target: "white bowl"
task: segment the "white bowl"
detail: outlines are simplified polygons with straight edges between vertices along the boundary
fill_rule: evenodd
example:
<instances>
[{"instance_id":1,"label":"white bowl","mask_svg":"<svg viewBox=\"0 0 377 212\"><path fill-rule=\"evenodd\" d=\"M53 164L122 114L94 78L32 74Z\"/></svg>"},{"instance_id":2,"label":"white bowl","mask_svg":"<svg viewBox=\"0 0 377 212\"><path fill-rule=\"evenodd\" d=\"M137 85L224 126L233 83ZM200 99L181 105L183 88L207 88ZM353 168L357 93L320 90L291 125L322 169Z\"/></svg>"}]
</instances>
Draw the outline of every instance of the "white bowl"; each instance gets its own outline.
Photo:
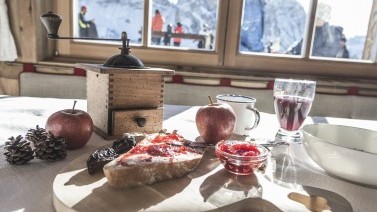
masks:
<instances>
[{"instance_id":1,"label":"white bowl","mask_svg":"<svg viewBox=\"0 0 377 212\"><path fill-rule=\"evenodd\" d=\"M353 127L328 124L308 124L303 127L303 142L304 148L310 157L321 167L327 172L343 179L358 183L375 187L377 186L377 170L376 166L377 160L377 132L370 130Z\"/></svg>"}]
</instances>

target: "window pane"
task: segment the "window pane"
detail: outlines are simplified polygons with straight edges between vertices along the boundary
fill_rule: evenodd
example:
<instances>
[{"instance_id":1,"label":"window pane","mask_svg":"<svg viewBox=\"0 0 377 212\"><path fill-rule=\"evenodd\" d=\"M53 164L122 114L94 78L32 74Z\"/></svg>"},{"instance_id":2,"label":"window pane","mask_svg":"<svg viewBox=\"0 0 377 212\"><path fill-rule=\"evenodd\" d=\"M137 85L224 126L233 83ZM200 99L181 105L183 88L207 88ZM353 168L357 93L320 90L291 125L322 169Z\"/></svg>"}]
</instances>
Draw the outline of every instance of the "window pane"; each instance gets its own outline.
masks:
<instances>
[{"instance_id":1,"label":"window pane","mask_svg":"<svg viewBox=\"0 0 377 212\"><path fill-rule=\"evenodd\" d=\"M362 0L364 1L354 0L330 1L319 0L317 7L316 17L311 55L320 57L362 59L366 37L367 36L368 26L373 0Z\"/></svg>"},{"instance_id":2,"label":"window pane","mask_svg":"<svg viewBox=\"0 0 377 212\"><path fill-rule=\"evenodd\" d=\"M307 22L307 17L310 0L245 0L244 3L242 20L240 32L240 39L239 50L242 52L270 53L279 54L290 54L301 55L302 43Z\"/></svg>"},{"instance_id":3,"label":"window pane","mask_svg":"<svg viewBox=\"0 0 377 212\"><path fill-rule=\"evenodd\" d=\"M141 44L142 38L141 30L143 26L144 6L144 0L74 0L74 10L75 11L73 22L74 32L74 36L83 37L88 37L111 38L120 39L122 31L126 31L131 44Z\"/></svg>"},{"instance_id":4,"label":"window pane","mask_svg":"<svg viewBox=\"0 0 377 212\"><path fill-rule=\"evenodd\" d=\"M151 45L155 47L171 47L189 49L193 49L214 50L215 46L217 22L218 0L152 0L151 29Z\"/></svg>"}]
</instances>

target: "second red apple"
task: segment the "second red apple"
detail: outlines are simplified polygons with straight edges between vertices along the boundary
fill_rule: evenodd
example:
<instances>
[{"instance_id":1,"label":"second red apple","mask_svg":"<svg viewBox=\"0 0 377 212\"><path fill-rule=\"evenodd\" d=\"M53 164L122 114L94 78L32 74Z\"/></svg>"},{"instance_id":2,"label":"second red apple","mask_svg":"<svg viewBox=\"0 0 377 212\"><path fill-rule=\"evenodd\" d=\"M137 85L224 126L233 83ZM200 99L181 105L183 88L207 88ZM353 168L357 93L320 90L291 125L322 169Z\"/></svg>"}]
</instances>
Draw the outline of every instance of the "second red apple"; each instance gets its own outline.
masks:
<instances>
[{"instance_id":1,"label":"second red apple","mask_svg":"<svg viewBox=\"0 0 377 212\"><path fill-rule=\"evenodd\" d=\"M228 139L231 135L234 129L236 119L235 114L232 108L227 104L216 103L210 104L202 107L197 111L196 116L196 125L198 130L201 137L206 143L211 144L215 144L220 141Z\"/></svg>"}]
</instances>

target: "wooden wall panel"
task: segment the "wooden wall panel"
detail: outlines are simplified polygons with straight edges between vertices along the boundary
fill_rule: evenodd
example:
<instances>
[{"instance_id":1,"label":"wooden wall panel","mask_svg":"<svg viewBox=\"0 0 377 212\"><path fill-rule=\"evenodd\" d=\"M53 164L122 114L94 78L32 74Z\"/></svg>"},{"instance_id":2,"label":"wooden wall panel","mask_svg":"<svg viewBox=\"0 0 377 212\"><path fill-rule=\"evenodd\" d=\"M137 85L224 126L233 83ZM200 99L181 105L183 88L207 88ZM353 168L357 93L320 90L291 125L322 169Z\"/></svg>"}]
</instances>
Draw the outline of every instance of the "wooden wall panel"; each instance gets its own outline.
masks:
<instances>
[{"instance_id":1,"label":"wooden wall panel","mask_svg":"<svg viewBox=\"0 0 377 212\"><path fill-rule=\"evenodd\" d=\"M16 96L20 95L19 94L19 86L18 79L12 79L4 78L0 77L0 94Z\"/></svg>"},{"instance_id":2,"label":"wooden wall panel","mask_svg":"<svg viewBox=\"0 0 377 212\"><path fill-rule=\"evenodd\" d=\"M5 63L1 62L0 63L0 94L18 96L19 94L19 82L18 77L19 79L19 73L22 72L22 66L18 65L6 65Z\"/></svg>"},{"instance_id":3,"label":"wooden wall panel","mask_svg":"<svg viewBox=\"0 0 377 212\"><path fill-rule=\"evenodd\" d=\"M49 41L47 38L47 33L43 25L40 20L40 16L45 13L53 10L53 1L47 0L23 0L21 1L7 0L8 12L10 21L10 25L16 44L19 57L17 61L31 63L35 63L39 61L47 58L51 58L54 52L54 41Z\"/></svg>"},{"instance_id":4,"label":"wooden wall panel","mask_svg":"<svg viewBox=\"0 0 377 212\"><path fill-rule=\"evenodd\" d=\"M35 18L33 14L35 13L35 8L33 4L33 0L24 0L23 2L19 1L18 8L19 17L20 43L21 50L20 54L21 58L20 57L21 61L26 62L37 62L36 50L37 48L36 38L35 31Z\"/></svg>"}]
</instances>

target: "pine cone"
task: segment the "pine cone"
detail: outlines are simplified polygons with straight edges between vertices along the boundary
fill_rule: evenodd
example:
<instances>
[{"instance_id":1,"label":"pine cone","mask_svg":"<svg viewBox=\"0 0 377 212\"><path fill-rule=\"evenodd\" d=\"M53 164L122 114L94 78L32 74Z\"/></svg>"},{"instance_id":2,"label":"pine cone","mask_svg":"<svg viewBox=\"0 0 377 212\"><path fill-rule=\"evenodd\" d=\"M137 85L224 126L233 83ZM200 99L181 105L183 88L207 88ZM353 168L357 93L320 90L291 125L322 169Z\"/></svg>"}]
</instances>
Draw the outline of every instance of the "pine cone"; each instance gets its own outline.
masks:
<instances>
[{"instance_id":1,"label":"pine cone","mask_svg":"<svg viewBox=\"0 0 377 212\"><path fill-rule=\"evenodd\" d=\"M6 156L6 161L13 165L19 165L24 164L28 162L34 158L32 149L30 146L30 142L27 141L20 135L15 138L13 136L8 139L10 140L5 142L5 148L4 146L5 151L4 155Z\"/></svg>"},{"instance_id":2,"label":"pine cone","mask_svg":"<svg viewBox=\"0 0 377 212\"><path fill-rule=\"evenodd\" d=\"M60 160L65 159L67 155L66 152L66 143L64 138L62 137L55 137L52 133L48 132L46 140L38 142L35 143L35 150L34 148L35 156L39 159L49 161L56 161Z\"/></svg>"},{"instance_id":3,"label":"pine cone","mask_svg":"<svg viewBox=\"0 0 377 212\"><path fill-rule=\"evenodd\" d=\"M39 125L36 125L36 129L29 129L25 137L26 137L26 139L30 141L35 145L37 144L35 143L44 142L47 138L47 133L44 128L40 128Z\"/></svg>"}]
</instances>

